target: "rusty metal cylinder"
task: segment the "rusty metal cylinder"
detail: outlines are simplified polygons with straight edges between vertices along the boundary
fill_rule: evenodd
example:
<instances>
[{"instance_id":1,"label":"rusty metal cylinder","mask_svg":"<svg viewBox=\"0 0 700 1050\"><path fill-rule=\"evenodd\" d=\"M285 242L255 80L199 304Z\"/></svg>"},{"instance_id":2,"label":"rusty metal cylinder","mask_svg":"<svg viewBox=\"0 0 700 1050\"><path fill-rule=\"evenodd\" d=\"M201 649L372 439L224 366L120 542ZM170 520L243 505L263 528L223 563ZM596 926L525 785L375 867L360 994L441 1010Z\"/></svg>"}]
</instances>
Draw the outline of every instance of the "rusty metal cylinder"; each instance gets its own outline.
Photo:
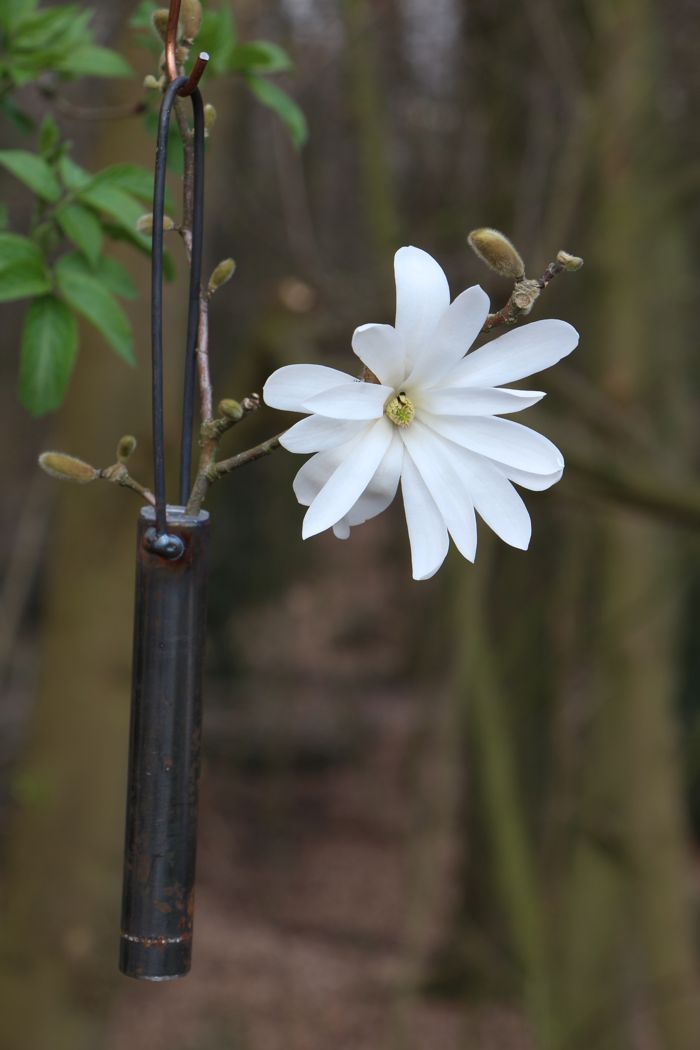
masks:
<instances>
[{"instance_id":1,"label":"rusty metal cylinder","mask_svg":"<svg viewBox=\"0 0 700 1050\"><path fill-rule=\"evenodd\" d=\"M120 971L129 977L155 981L173 979L187 974L191 962L197 823L198 784L201 743L201 680L205 639L208 513L188 517L181 507L167 507L167 533L180 538L185 548L175 561L153 552L155 517L152 508L143 508L138 522L132 696L120 958Z\"/></svg>"}]
</instances>

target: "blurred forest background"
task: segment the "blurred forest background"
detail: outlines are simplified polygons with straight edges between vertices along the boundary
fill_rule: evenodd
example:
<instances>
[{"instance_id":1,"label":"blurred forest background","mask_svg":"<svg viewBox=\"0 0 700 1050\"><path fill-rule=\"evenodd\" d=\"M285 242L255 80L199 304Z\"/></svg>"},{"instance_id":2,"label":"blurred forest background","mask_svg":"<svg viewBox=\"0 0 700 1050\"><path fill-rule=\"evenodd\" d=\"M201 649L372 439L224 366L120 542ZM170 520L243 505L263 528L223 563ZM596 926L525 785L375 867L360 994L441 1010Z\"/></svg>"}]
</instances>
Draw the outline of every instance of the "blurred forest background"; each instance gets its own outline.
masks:
<instances>
[{"instance_id":1,"label":"blurred forest background","mask_svg":"<svg viewBox=\"0 0 700 1050\"><path fill-rule=\"evenodd\" d=\"M301 516L289 484L301 460L282 452L227 479L212 491L213 541L194 969L187 980L164 985L130 982L116 973L130 678L133 552L137 501L125 489L58 486L34 469L38 452L54 446L102 465L123 432L140 436L135 474L149 477L147 261L122 253L144 294L129 310L137 335L138 371L129 369L87 328L68 400L57 415L32 422L13 396L22 306L4 306L0 431L3 449L0 794L1 867L0 1044L3 1050L565 1050L696 1050L700 1043L699 921L700 749L697 428L698 355L696 321L700 226L700 2L684 0L234 0L240 37L272 39L290 51L298 67L285 84L308 116L310 139L298 154L277 119L233 80L203 80L204 95L219 111L208 153L205 269L233 254L239 272L212 304L212 354L218 396L242 397L280 364L316 360L351 371L350 335L357 324L393 319L392 257L400 244L418 244L442 261L454 293L478 280L501 307L511 289L468 252L466 232L487 223L511 235L536 277L562 248L586 258L582 272L558 278L539 300L532 317L563 317L581 330L581 350L538 382L551 394L526 420L559 443L569 466L552 492L527 494L535 535L528 555L493 542L482 526L475 568L455 556L432 582L413 584L399 505L339 542L328 534L302 545ZM150 167L153 145L139 118L96 123L56 116L87 167L130 160ZM131 5L96 2L101 40L125 52L140 74L136 82L65 89L74 102L136 98L150 64L125 27ZM278 414L264 409L234 432L226 448L247 447L280 429ZM167 288L171 356L184 344L183 293ZM2 197L20 192L8 176Z\"/></svg>"}]
</instances>

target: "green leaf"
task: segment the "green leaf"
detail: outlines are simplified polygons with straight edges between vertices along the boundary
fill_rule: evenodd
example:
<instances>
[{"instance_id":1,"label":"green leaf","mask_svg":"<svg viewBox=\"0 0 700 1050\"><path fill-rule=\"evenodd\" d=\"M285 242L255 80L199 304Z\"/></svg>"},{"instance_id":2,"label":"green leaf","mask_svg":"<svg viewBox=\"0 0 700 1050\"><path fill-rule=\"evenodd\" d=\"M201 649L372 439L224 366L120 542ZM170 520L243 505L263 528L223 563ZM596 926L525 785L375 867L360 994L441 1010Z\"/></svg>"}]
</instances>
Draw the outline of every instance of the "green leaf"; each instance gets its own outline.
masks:
<instances>
[{"instance_id":1,"label":"green leaf","mask_svg":"<svg viewBox=\"0 0 700 1050\"><path fill-rule=\"evenodd\" d=\"M130 324L124 312L115 299L98 278L84 271L79 261L75 263L75 256L68 255L61 258L56 265L55 272L59 291L68 304L97 328L116 352L129 363L134 364L133 339Z\"/></svg>"},{"instance_id":2,"label":"green leaf","mask_svg":"<svg viewBox=\"0 0 700 1050\"><path fill-rule=\"evenodd\" d=\"M72 253L64 257L63 265L67 270L80 275L86 275L100 281L108 290L125 299L134 299L138 297L138 292L127 270L113 258L105 256L100 257L92 266L82 256Z\"/></svg>"},{"instance_id":3,"label":"green leaf","mask_svg":"<svg viewBox=\"0 0 700 1050\"><path fill-rule=\"evenodd\" d=\"M68 204L57 210L55 217L63 232L91 263L96 264L101 252L102 234L100 221L91 210L78 204Z\"/></svg>"},{"instance_id":4,"label":"green leaf","mask_svg":"<svg viewBox=\"0 0 700 1050\"><path fill-rule=\"evenodd\" d=\"M60 72L66 73L76 76L124 77L133 75L133 71L127 62L114 50L89 44L66 53L63 60L53 64L53 68Z\"/></svg>"},{"instance_id":5,"label":"green leaf","mask_svg":"<svg viewBox=\"0 0 700 1050\"><path fill-rule=\"evenodd\" d=\"M23 133L31 132L35 129L36 125L34 120L19 107L11 95L7 94L0 99L0 106L4 114L11 123Z\"/></svg>"},{"instance_id":6,"label":"green leaf","mask_svg":"<svg viewBox=\"0 0 700 1050\"><path fill-rule=\"evenodd\" d=\"M95 186L109 185L125 191L151 204L153 198L154 176L152 171L137 165L124 163L111 166L102 170L93 177L88 185L88 189Z\"/></svg>"},{"instance_id":7,"label":"green leaf","mask_svg":"<svg viewBox=\"0 0 700 1050\"><path fill-rule=\"evenodd\" d=\"M139 293L127 269L112 257L104 256L98 260L94 273L112 293L122 298L132 300L138 298Z\"/></svg>"},{"instance_id":8,"label":"green leaf","mask_svg":"<svg viewBox=\"0 0 700 1050\"><path fill-rule=\"evenodd\" d=\"M253 41L235 47L230 56L228 68L234 71L247 71L271 73L290 71L293 67L293 62L284 50L274 43L266 41Z\"/></svg>"},{"instance_id":9,"label":"green leaf","mask_svg":"<svg viewBox=\"0 0 700 1050\"><path fill-rule=\"evenodd\" d=\"M75 360L77 349L77 327L75 319L66 305L52 295L47 295L32 302L26 314L22 337L19 382L19 399L32 415L38 416L57 408L62 401Z\"/></svg>"},{"instance_id":10,"label":"green leaf","mask_svg":"<svg viewBox=\"0 0 700 1050\"><path fill-rule=\"evenodd\" d=\"M36 245L27 238L10 233L0 233L0 301L8 301L45 294L51 290L51 286L41 253Z\"/></svg>"},{"instance_id":11,"label":"green leaf","mask_svg":"<svg viewBox=\"0 0 700 1050\"><path fill-rule=\"evenodd\" d=\"M236 45L236 31L235 24L229 4L225 2L221 10L217 11L205 10L200 31L197 35L197 50L209 52L211 56L209 65L215 74L222 74L229 71L231 56Z\"/></svg>"},{"instance_id":12,"label":"green leaf","mask_svg":"<svg viewBox=\"0 0 700 1050\"><path fill-rule=\"evenodd\" d=\"M45 160L33 153L23 150L0 150L0 164L26 185L36 194L46 200L54 202L60 197L60 186L53 172Z\"/></svg>"},{"instance_id":13,"label":"green leaf","mask_svg":"<svg viewBox=\"0 0 700 1050\"><path fill-rule=\"evenodd\" d=\"M78 199L97 211L106 215L120 228L131 242L145 251L150 251L150 240L138 232L136 228L137 221L143 213L143 206L134 197L117 187L106 184L96 184L92 182L78 192Z\"/></svg>"},{"instance_id":14,"label":"green leaf","mask_svg":"<svg viewBox=\"0 0 700 1050\"><path fill-rule=\"evenodd\" d=\"M74 163L70 157L63 155L58 162L58 172L64 187L74 193L80 190L90 182L92 177L89 172Z\"/></svg>"},{"instance_id":15,"label":"green leaf","mask_svg":"<svg viewBox=\"0 0 700 1050\"><path fill-rule=\"evenodd\" d=\"M12 38L13 51L44 51L42 64L47 68L53 58L57 59L68 51L76 48L82 44L90 44L92 35L87 27L93 12L81 10L77 5L60 5L29 12L17 21L13 29Z\"/></svg>"},{"instance_id":16,"label":"green leaf","mask_svg":"<svg viewBox=\"0 0 700 1050\"><path fill-rule=\"evenodd\" d=\"M0 25L4 28L12 28L14 24L33 12L36 8L37 4L37 0L0 0Z\"/></svg>"},{"instance_id":17,"label":"green leaf","mask_svg":"<svg viewBox=\"0 0 700 1050\"><path fill-rule=\"evenodd\" d=\"M246 81L251 91L260 102L273 110L285 125L296 148L300 149L308 139L308 126L303 112L294 100L275 84L256 76L248 75Z\"/></svg>"},{"instance_id":18,"label":"green leaf","mask_svg":"<svg viewBox=\"0 0 700 1050\"><path fill-rule=\"evenodd\" d=\"M51 114L46 114L43 119L40 126L38 143L40 152L45 159L49 158L53 155L54 150L60 139L60 133L57 125Z\"/></svg>"}]
</instances>

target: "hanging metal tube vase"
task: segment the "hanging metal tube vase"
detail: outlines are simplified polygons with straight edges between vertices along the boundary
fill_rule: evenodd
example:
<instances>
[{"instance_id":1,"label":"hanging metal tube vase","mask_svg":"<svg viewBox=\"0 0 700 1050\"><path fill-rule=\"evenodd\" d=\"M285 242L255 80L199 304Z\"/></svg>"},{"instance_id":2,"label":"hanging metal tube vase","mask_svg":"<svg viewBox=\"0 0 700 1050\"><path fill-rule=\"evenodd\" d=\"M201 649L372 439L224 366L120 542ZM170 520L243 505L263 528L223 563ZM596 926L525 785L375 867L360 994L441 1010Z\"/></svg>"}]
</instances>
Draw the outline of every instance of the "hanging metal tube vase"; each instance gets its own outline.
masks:
<instances>
[{"instance_id":1,"label":"hanging metal tube vase","mask_svg":"<svg viewBox=\"0 0 700 1050\"><path fill-rule=\"evenodd\" d=\"M191 964L197 817L197 795L201 745L201 679L205 637L208 523L209 515L203 511L196 517L188 517L180 507L168 507L168 533L183 540L183 553L173 561L152 550L155 516L151 507L141 510L137 536L133 676L120 960L120 970L128 976L151 980L167 980L187 974Z\"/></svg>"}]
</instances>

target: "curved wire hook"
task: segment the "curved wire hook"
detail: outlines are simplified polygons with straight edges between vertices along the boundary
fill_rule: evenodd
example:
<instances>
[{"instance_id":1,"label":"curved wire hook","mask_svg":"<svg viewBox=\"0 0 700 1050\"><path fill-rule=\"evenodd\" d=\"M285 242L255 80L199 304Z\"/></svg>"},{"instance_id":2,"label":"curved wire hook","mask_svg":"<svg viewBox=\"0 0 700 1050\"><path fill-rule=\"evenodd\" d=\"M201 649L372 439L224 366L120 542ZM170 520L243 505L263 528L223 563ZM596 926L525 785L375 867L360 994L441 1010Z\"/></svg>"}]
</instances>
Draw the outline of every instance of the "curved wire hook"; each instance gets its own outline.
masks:
<instances>
[{"instance_id":1,"label":"curved wire hook","mask_svg":"<svg viewBox=\"0 0 700 1050\"><path fill-rule=\"evenodd\" d=\"M155 505L156 527L149 539L151 550L173 560L181 556L183 548L179 536L168 536L165 482L163 390L163 338L162 313L163 291L163 226L168 139L171 113L177 97L189 79L181 75L170 83L164 95L159 116L154 183L153 216L151 317L152 371L152 403ZM199 317L203 220L204 150L204 120L202 96L196 87L191 95L194 120L194 159L192 240L183 401L180 484L180 499L183 506L187 499L191 469L191 453L196 367L196 351Z\"/></svg>"},{"instance_id":2,"label":"curved wire hook","mask_svg":"<svg viewBox=\"0 0 700 1050\"><path fill-rule=\"evenodd\" d=\"M176 53L177 43L177 34L181 4L181 0L170 0L169 11L166 33L166 46L165 50L166 66L169 81L173 82L179 78ZM196 89L209 60L208 52L201 52L197 58L190 74L177 90L177 94L182 97L191 95Z\"/></svg>"}]
</instances>

